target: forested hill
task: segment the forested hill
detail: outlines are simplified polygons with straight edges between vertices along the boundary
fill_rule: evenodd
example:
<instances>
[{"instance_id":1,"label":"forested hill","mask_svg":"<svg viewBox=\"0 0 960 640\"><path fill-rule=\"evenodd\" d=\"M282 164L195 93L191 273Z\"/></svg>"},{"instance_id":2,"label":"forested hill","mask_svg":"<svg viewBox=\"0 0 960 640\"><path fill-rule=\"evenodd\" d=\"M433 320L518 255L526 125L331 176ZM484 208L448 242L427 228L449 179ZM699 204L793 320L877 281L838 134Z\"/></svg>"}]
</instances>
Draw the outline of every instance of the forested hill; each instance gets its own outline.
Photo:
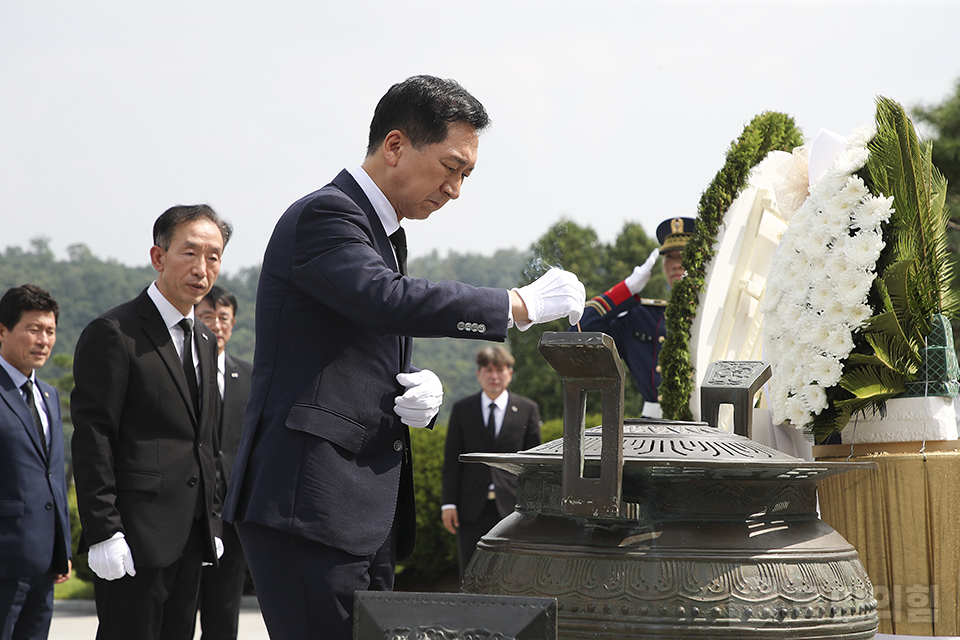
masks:
<instances>
[{"instance_id":1,"label":"forested hill","mask_svg":"<svg viewBox=\"0 0 960 640\"><path fill-rule=\"evenodd\" d=\"M54 356L38 375L49 381L62 380L61 389L67 392L71 386L70 365L76 341L86 324L104 312L135 296L155 279L156 273L149 264L139 267L129 267L112 260L97 257L83 244L70 246L66 259L57 259L44 238L33 239L30 248L8 247L0 254L0 295L10 287L32 283L47 289L58 302L61 310ZM517 285L523 266L523 254L514 250L501 250L490 256L450 253L444 258L436 253L410 261L409 271L412 276L434 280L456 280L480 286L509 288ZM449 339L417 340L414 353L417 366L434 370L445 384L447 396L441 416L443 422L453 401L479 389L474 372L474 359L481 342ZM232 291L238 298L238 319L228 350L237 357L252 361L254 348L254 315L259 266L221 274L218 283Z\"/></svg>"}]
</instances>

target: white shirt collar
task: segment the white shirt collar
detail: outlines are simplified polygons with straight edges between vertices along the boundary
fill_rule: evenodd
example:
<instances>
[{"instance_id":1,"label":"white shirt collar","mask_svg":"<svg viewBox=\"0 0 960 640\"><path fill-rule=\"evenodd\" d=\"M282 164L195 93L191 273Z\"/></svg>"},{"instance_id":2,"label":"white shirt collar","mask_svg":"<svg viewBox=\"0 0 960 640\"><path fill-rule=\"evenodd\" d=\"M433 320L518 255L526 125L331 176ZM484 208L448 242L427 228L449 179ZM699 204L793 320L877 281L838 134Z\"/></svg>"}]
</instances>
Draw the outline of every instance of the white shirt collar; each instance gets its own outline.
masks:
<instances>
[{"instance_id":1,"label":"white shirt collar","mask_svg":"<svg viewBox=\"0 0 960 640\"><path fill-rule=\"evenodd\" d=\"M509 392L505 389L498 397L491 401L502 411L505 411L508 401ZM491 399L485 392L481 392L485 408L490 406Z\"/></svg>"},{"instance_id":2,"label":"white shirt collar","mask_svg":"<svg viewBox=\"0 0 960 640\"><path fill-rule=\"evenodd\" d=\"M36 386L35 372L31 371L30 377L25 376L20 370L8 362L0 355L0 364L10 377L15 387L20 388L28 379L32 381L35 388Z\"/></svg>"},{"instance_id":3,"label":"white shirt collar","mask_svg":"<svg viewBox=\"0 0 960 640\"><path fill-rule=\"evenodd\" d=\"M372 204L387 235L391 235L400 228L396 212L384 194L362 167L362 166L347 170L356 181Z\"/></svg>"},{"instance_id":4,"label":"white shirt collar","mask_svg":"<svg viewBox=\"0 0 960 640\"><path fill-rule=\"evenodd\" d=\"M177 325L184 317L163 295L159 290L155 280L147 290L147 294L154 303L160 314L168 330ZM196 324L194 317L194 311L192 306L187 317L194 321L194 327Z\"/></svg>"}]
</instances>

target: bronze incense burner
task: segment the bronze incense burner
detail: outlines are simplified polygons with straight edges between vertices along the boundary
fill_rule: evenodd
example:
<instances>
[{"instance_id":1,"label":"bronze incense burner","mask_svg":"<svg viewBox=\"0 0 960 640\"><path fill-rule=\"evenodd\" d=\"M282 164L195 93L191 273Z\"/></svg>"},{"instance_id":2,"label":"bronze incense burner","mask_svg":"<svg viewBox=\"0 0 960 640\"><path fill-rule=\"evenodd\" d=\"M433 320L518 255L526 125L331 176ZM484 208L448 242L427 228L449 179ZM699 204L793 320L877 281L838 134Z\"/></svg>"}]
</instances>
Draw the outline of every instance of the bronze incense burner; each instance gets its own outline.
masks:
<instances>
[{"instance_id":1,"label":"bronze incense burner","mask_svg":"<svg viewBox=\"0 0 960 640\"><path fill-rule=\"evenodd\" d=\"M462 461L485 463L517 474L519 480L517 509L483 537L467 570L461 590L467 593L557 598L560 638L873 638L878 624L874 591L854 548L816 515L816 480L873 464L807 462L703 423L623 418L623 369L611 338L601 333L544 333L539 350L561 376L564 389L564 438L515 454L464 454ZM584 428L585 397L599 391L602 399L602 427Z\"/></svg>"}]
</instances>

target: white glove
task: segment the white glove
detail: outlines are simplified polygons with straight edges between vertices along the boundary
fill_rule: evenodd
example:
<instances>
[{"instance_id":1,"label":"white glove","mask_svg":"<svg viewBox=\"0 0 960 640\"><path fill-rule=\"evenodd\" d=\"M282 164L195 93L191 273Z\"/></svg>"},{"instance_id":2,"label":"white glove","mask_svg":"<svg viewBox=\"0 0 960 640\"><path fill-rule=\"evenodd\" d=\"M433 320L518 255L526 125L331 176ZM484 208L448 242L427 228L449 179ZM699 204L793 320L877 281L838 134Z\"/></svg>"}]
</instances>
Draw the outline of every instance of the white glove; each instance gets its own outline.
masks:
<instances>
[{"instance_id":1,"label":"white glove","mask_svg":"<svg viewBox=\"0 0 960 640\"><path fill-rule=\"evenodd\" d=\"M644 288L649 281L651 277L653 267L659 255L659 249L655 248L650 254L648 258L643 265L635 267L631 275L624 279L624 282L628 288L631 294L636 295Z\"/></svg>"},{"instance_id":2,"label":"white glove","mask_svg":"<svg viewBox=\"0 0 960 640\"><path fill-rule=\"evenodd\" d=\"M219 536L214 538L215 543L216 553L218 559L222 558L224 551L224 545L222 540Z\"/></svg>"},{"instance_id":3,"label":"white glove","mask_svg":"<svg viewBox=\"0 0 960 640\"><path fill-rule=\"evenodd\" d=\"M132 576L136 575L132 554L122 532L116 532L110 539L91 545L89 549L88 562L90 567L97 576L105 580L115 580L121 578L126 574Z\"/></svg>"},{"instance_id":4,"label":"white glove","mask_svg":"<svg viewBox=\"0 0 960 640\"><path fill-rule=\"evenodd\" d=\"M567 317L571 325L578 323L583 314L585 302L585 287L573 273L556 268L552 268L534 282L515 290L521 298L527 309L529 323L517 323L517 327L523 331L533 325Z\"/></svg>"},{"instance_id":5,"label":"white glove","mask_svg":"<svg viewBox=\"0 0 960 640\"><path fill-rule=\"evenodd\" d=\"M403 423L411 427L421 428L426 427L437 414L442 403L443 393L441 380L431 371L425 369L415 373L401 373L396 376L397 381L407 388L404 394L395 398L395 413L400 416Z\"/></svg>"}]
</instances>

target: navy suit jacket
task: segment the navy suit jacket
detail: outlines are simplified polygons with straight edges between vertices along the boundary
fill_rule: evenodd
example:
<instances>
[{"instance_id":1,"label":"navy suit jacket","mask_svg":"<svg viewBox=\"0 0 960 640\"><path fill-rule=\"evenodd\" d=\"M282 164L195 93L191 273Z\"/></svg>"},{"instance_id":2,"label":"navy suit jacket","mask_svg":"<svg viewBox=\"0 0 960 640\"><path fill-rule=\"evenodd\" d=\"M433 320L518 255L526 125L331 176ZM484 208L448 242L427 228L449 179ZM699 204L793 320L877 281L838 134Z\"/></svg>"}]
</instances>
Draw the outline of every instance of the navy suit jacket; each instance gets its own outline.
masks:
<instances>
[{"instance_id":1,"label":"navy suit jacket","mask_svg":"<svg viewBox=\"0 0 960 640\"><path fill-rule=\"evenodd\" d=\"M180 557L192 528L198 501L205 524L205 561L217 562L213 537L221 535L217 432L221 405L217 381L216 338L202 322L195 323L195 344L201 375L201 409L199 417L193 407L179 354L155 304L144 289L139 296L103 314L85 328L77 342L74 369L76 385L71 395L71 410L74 427L72 446L79 515L83 529L79 549L81 553L93 544L109 539L116 531L123 531L137 567L156 568L167 567Z\"/></svg>"},{"instance_id":2,"label":"navy suit jacket","mask_svg":"<svg viewBox=\"0 0 960 640\"><path fill-rule=\"evenodd\" d=\"M9 579L42 575L52 568L58 574L67 573L67 559L71 556L70 523L67 503L61 411L58 393L52 386L38 379L37 384L43 398L49 422L49 455L43 450L33 417L21 393L4 369L0 367L0 578ZM58 566L51 566L57 541L62 546L57 551ZM56 538L57 517L62 528L60 539Z\"/></svg>"},{"instance_id":3,"label":"navy suit jacket","mask_svg":"<svg viewBox=\"0 0 960 640\"><path fill-rule=\"evenodd\" d=\"M411 337L446 336L504 341L507 329L509 297L505 290L479 288L453 282L433 283L400 275L390 242L372 205L354 179L344 170L328 185L294 203L279 220L265 252L257 294L256 341L252 386L239 450L224 509L225 520L254 522L301 536L356 555L370 554L382 546L398 518L398 557L402 559L413 551L416 527L408 429L394 413L394 399L404 391L395 375L411 371Z\"/></svg>"},{"instance_id":4,"label":"navy suit jacket","mask_svg":"<svg viewBox=\"0 0 960 640\"><path fill-rule=\"evenodd\" d=\"M496 504L501 519L513 512L516 500L517 478L514 474L479 463L465 463L458 461L461 453L489 452L512 453L540 445L540 420L538 405L530 399L509 392L508 402L500 432L496 438L487 429L482 418L481 399L489 403L489 398L481 392L458 401L453 407L449 421L442 476L442 504L456 504L459 521L470 522L478 520L486 504L490 483L495 484Z\"/></svg>"}]
</instances>

